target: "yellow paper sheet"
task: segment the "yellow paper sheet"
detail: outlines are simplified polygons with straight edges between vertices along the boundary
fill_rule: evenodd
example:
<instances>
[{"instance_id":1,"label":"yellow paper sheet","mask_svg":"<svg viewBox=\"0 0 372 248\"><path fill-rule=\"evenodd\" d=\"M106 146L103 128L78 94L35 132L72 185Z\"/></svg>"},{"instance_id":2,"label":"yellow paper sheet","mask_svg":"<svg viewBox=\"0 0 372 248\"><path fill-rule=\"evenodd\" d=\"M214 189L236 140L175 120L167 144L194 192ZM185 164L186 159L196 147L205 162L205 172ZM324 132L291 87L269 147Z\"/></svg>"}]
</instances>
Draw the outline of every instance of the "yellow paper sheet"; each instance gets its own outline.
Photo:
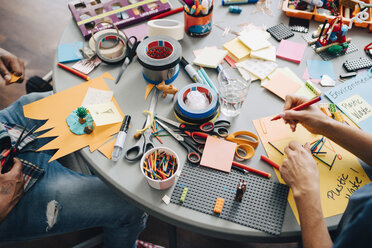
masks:
<instances>
[{"instance_id":1,"label":"yellow paper sheet","mask_svg":"<svg viewBox=\"0 0 372 248\"><path fill-rule=\"evenodd\" d=\"M320 192L323 214L325 218L343 213L348 203L348 199L355 190L370 182L370 180L355 156L327 138L321 151L327 152L327 155L319 155L323 160L331 164L336 154L338 155L331 170L327 165L316 159L320 176ZM283 120L271 121L272 116L252 121L255 127L263 145L270 159L281 165L283 160L286 156L282 155L267 143L269 141L275 145L279 150L283 152L285 148L292 139L302 144L308 142L312 142L321 138L321 136L312 134L299 124L295 133L291 131L289 125L285 125ZM299 217L291 189L288 196L289 203L299 224ZM274 170L281 183L284 183L278 170Z\"/></svg>"},{"instance_id":2,"label":"yellow paper sheet","mask_svg":"<svg viewBox=\"0 0 372 248\"><path fill-rule=\"evenodd\" d=\"M248 57L250 53L250 49L246 46L237 38L234 39L224 44L223 47L225 49L235 57L239 61L243 59Z\"/></svg>"},{"instance_id":3,"label":"yellow paper sheet","mask_svg":"<svg viewBox=\"0 0 372 248\"><path fill-rule=\"evenodd\" d=\"M94 131L88 135L76 135L71 132L68 127L65 119L72 111L81 105L88 89L90 87L103 90L110 90L105 81L105 78L113 80L115 79L108 73L105 74L86 82L45 98L27 105L23 107L25 116L32 119L47 120L47 122L36 131L39 131L51 129L44 134L39 136L38 138L45 137L57 137L38 150L40 151L54 149L59 149L52 157L49 162L64 156L87 146L93 145L95 149L107 141L108 137L112 136L119 131L121 123L117 123L103 126L95 127ZM113 102L119 111L122 117L124 116L119 106L113 97Z\"/></svg>"}]
</instances>

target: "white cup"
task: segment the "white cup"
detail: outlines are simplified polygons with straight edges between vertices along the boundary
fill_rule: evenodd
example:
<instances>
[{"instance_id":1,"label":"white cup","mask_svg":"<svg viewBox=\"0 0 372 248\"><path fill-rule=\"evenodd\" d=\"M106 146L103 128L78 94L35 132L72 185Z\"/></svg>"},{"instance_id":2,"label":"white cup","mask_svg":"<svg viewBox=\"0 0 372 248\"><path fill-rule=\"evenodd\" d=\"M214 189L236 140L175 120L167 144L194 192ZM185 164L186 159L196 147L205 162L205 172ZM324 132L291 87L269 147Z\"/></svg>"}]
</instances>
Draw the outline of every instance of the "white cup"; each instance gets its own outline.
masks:
<instances>
[{"instance_id":1,"label":"white cup","mask_svg":"<svg viewBox=\"0 0 372 248\"><path fill-rule=\"evenodd\" d=\"M180 169L179 158L177 154L172 150L170 148L164 147L156 147L149 150L145 153L141 159L140 165L140 169L142 173L151 187L152 187L159 190L164 190L170 187L175 183L176 175L179 169ZM145 171L143 168L145 159L150 155L156 151L159 153L164 152L168 155L170 155L174 157L177 165L176 171L174 171L173 175L168 178L164 180L159 180L153 179L146 175Z\"/></svg>"}]
</instances>

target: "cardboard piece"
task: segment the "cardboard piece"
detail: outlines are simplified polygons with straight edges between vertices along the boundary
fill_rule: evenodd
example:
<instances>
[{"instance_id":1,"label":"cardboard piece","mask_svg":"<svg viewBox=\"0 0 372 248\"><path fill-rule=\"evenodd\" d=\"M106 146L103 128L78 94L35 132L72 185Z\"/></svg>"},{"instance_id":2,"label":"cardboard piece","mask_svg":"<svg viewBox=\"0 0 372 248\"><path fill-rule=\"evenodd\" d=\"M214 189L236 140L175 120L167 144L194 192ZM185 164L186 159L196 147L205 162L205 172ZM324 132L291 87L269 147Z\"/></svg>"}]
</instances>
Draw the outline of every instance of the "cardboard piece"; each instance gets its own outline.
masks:
<instances>
[{"instance_id":1,"label":"cardboard piece","mask_svg":"<svg viewBox=\"0 0 372 248\"><path fill-rule=\"evenodd\" d=\"M134 36L136 37L138 41L142 41L148 34L147 22L142 24L138 25L127 28L122 30L125 35L127 38L127 39L132 36ZM132 42L134 40L131 40L131 44Z\"/></svg>"},{"instance_id":2,"label":"cardboard piece","mask_svg":"<svg viewBox=\"0 0 372 248\"><path fill-rule=\"evenodd\" d=\"M106 158L111 159L112 157L112 155L114 147L116 140L116 138L112 139L108 142L107 142L98 148L98 151L102 153Z\"/></svg>"},{"instance_id":3,"label":"cardboard piece","mask_svg":"<svg viewBox=\"0 0 372 248\"><path fill-rule=\"evenodd\" d=\"M332 79L336 80L336 78L333 67L333 63L331 61L315 60L307 60L307 66L310 77L311 78L317 79L321 79L323 75L327 75L331 77Z\"/></svg>"},{"instance_id":4,"label":"cardboard piece","mask_svg":"<svg viewBox=\"0 0 372 248\"><path fill-rule=\"evenodd\" d=\"M83 59L83 56L79 50L83 48L83 42L77 41L79 42L75 42L63 44L59 44L58 47L58 62L63 63L65 63L77 61Z\"/></svg>"},{"instance_id":5,"label":"cardboard piece","mask_svg":"<svg viewBox=\"0 0 372 248\"><path fill-rule=\"evenodd\" d=\"M111 101L113 96L113 91L100 90L95 88L90 88L92 87L88 88L87 92L81 105L81 106L86 107L90 105L97 104L106 103Z\"/></svg>"},{"instance_id":6,"label":"cardboard piece","mask_svg":"<svg viewBox=\"0 0 372 248\"><path fill-rule=\"evenodd\" d=\"M275 62L276 60L276 49L274 46L270 46L266 48L260 50L252 51L250 56L253 58L256 58L265 60Z\"/></svg>"},{"instance_id":7,"label":"cardboard piece","mask_svg":"<svg viewBox=\"0 0 372 248\"><path fill-rule=\"evenodd\" d=\"M236 38L224 44L223 47L225 49L230 53L238 59L236 60L241 60L248 57L250 54L250 49L243 44L238 38Z\"/></svg>"},{"instance_id":8,"label":"cardboard piece","mask_svg":"<svg viewBox=\"0 0 372 248\"><path fill-rule=\"evenodd\" d=\"M25 117L33 119L43 120L47 120L45 124L39 128L36 132L51 129L43 134L38 136L38 138L47 137L55 137L52 141L37 150L39 151L57 149L59 150L51 157L49 162L64 156L87 146L93 146L98 147L106 142L108 138L117 133L120 129L121 123L117 123L103 126L96 126L94 130L91 134L77 136L70 131L65 120L68 115L75 109L80 106L84 98L89 87L105 90L110 90L104 79L115 80L109 73L105 73L98 77L42 99L24 106L23 108ZM114 97L113 102L123 118L124 116Z\"/></svg>"},{"instance_id":9,"label":"cardboard piece","mask_svg":"<svg viewBox=\"0 0 372 248\"><path fill-rule=\"evenodd\" d=\"M264 86L265 88L278 96L284 100L285 100L286 95L292 94L296 94L297 90L302 86L283 73L281 72L277 72L272 79L267 82Z\"/></svg>"},{"instance_id":10,"label":"cardboard piece","mask_svg":"<svg viewBox=\"0 0 372 248\"><path fill-rule=\"evenodd\" d=\"M217 68L217 67L221 62L227 54L227 52L228 51L214 48L204 48L196 57L196 58L193 63L200 66L210 68Z\"/></svg>"},{"instance_id":11,"label":"cardboard piece","mask_svg":"<svg viewBox=\"0 0 372 248\"><path fill-rule=\"evenodd\" d=\"M328 98L332 102L338 106L341 110L343 112L362 129L368 133L372 133L372 119L371 115L372 97L372 68L343 83L336 86L332 89L324 93Z\"/></svg>"},{"instance_id":12,"label":"cardboard piece","mask_svg":"<svg viewBox=\"0 0 372 248\"><path fill-rule=\"evenodd\" d=\"M331 171L327 165L314 158L318 166L320 177L320 190L322 210L325 218L343 213L348 203L348 199L357 188L367 184L370 180L355 156L327 138L322 150L328 153L321 158L332 164L335 154L339 155L336 159ZM281 154L268 144L268 140L275 145L279 150L283 151L290 141L294 140L302 144L308 142L312 142L321 138L321 136L312 134L299 124L295 133L293 133L288 125L284 124L283 120L271 121L273 116L269 116L258 120L254 120L253 123L269 158L280 165L286 157ZM299 224L299 217L291 189L288 196L289 203ZM280 182L284 184L284 180L282 179L278 170L274 170ZM342 185L340 186L341 181Z\"/></svg>"},{"instance_id":13,"label":"cardboard piece","mask_svg":"<svg viewBox=\"0 0 372 248\"><path fill-rule=\"evenodd\" d=\"M301 61L305 51L307 45L305 44L298 43L283 39L281 41L277 50L276 57L293 62L299 64Z\"/></svg>"},{"instance_id":14,"label":"cardboard piece","mask_svg":"<svg viewBox=\"0 0 372 248\"><path fill-rule=\"evenodd\" d=\"M236 145L238 144L231 142L211 136L208 136L203 152L201 160L200 165L208 167L214 169L226 172L231 172L232 163L235 155Z\"/></svg>"}]
</instances>

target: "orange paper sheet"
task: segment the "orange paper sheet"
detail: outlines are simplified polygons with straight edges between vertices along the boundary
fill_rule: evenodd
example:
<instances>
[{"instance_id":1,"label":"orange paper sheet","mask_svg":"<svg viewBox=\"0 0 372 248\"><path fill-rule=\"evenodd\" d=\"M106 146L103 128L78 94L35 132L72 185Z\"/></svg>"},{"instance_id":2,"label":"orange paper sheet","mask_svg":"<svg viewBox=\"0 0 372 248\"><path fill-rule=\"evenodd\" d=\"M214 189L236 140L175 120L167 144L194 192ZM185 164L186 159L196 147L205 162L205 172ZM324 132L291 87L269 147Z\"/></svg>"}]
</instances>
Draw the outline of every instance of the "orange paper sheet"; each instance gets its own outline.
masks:
<instances>
[{"instance_id":1,"label":"orange paper sheet","mask_svg":"<svg viewBox=\"0 0 372 248\"><path fill-rule=\"evenodd\" d=\"M201 157L200 165L208 167L214 169L226 172L231 172L232 163L235 155L236 145L238 144L231 142L211 136L208 136L203 152L202 159Z\"/></svg>"},{"instance_id":2,"label":"orange paper sheet","mask_svg":"<svg viewBox=\"0 0 372 248\"><path fill-rule=\"evenodd\" d=\"M331 164L335 155L338 155L331 170L322 162L314 158L317 163L320 176L320 191L322 210L325 218L343 213L348 203L348 199L355 190L370 182L370 180L355 156L327 138L324 145L321 150L328 153L324 155L319 155L323 160ZM295 133L293 133L288 125L284 124L283 120L270 121L273 116L269 116L258 120L254 120L253 123L268 155L271 160L281 165L285 157L268 144L269 141L282 152L289 142L293 140L303 144L307 142L312 142L321 138L321 136L312 134L299 124ZM291 189L288 196L289 203L299 224L299 218L297 208L295 204ZM276 175L281 183L284 183L279 171L275 170Z\"/></svg>"},{"instance_id":3,"label":"orange paper sheet","mask_svg":"<svg viewBox=\"0 0 372 248\"><path fill-rule=\"evenodd\" d=\"M94 131L88 135L75 135L70 131L65 119L72 111L81 105L88 89L90 87L103 90L110 90L104 79L108 79L115 80L109 73L104 73L103 75L58 93L29 104L23 107L25 116L32 119L47 120L47 122L36 131L50 130L38 137L57 137L37 151L55 149L59 149L52 157L49 162L64 156L87 146L92 146L95 148L90 150L92 151L96 149L107 141L109 138L120 130L121 123L117 123L103 126L95 127ZM114 103L122 116L124 116L119 106L114 98L113 99Z\"/></svg>"},{"instance_id":4,"label":"orange paper sheet","mask_svg":"<svg viewBox=\"0 0 372 248\"><path fill-rule=\"evenodd\" d=\"M285 100L286 95L293 94L295 94L297 91L301 86L301 85L294 81L290 78L281 72L279 72L275 74L275 76L264 85L265 88L278 96L284 100Z\"/></svg>"},{"instance_id":5,"label":"orange paper sheet","mask_svg":"<svg viewBox=\"0 0 372 248\"><path fill-rule=\"evenodd\" d=\"M100 152L109 159L113 158L112 157L112 154L116 140L116 138L113 139L99 147L98 150Z\"/></svg>"}]
</instances>

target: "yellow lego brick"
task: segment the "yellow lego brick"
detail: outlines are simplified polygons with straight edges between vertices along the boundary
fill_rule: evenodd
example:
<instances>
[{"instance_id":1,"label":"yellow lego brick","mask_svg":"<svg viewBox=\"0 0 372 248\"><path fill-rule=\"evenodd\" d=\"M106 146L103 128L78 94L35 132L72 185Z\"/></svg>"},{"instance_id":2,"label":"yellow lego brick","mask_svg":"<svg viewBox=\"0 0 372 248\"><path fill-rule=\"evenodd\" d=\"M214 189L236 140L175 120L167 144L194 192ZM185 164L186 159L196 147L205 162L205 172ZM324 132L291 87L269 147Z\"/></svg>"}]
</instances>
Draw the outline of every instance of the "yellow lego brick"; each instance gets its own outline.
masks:
<instances>
[{"instance_id":1,"label":"yellow lego brick","mask_svg":"<svg viewBox=\"0 0 372 248\"><path fill-rule=\"evenodd\" d=\"M214 209L215 214L216 213L221 214L224 203L224 199L222 198L217 198Z\"/></svg>"}]
</instances>

